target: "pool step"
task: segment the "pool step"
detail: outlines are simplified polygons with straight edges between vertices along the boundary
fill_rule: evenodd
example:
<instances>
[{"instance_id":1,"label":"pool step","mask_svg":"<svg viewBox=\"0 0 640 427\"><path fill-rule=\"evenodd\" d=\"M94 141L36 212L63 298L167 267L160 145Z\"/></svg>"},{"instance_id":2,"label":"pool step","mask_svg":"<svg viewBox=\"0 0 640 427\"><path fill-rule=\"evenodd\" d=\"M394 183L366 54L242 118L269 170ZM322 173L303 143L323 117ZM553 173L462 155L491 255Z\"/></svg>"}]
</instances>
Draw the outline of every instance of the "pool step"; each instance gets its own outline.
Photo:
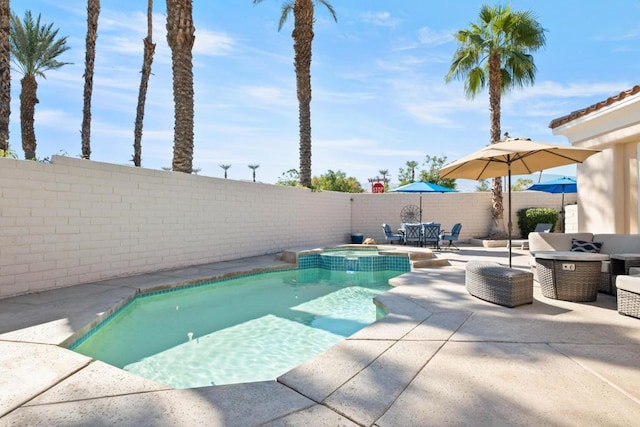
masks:
<instances>
[{"instance_id":1,"label":"pool step","mask_svg":"<svg viewBox=\"0 0 640 427\"><path fill-rule=\"evenodd\" d=\"M412 260L410 262L413 270L423 268L429 268L445 266L451 265L448 260L449 259L432 257L433 258L427 258Z\"/></svg>"}]
</instances>

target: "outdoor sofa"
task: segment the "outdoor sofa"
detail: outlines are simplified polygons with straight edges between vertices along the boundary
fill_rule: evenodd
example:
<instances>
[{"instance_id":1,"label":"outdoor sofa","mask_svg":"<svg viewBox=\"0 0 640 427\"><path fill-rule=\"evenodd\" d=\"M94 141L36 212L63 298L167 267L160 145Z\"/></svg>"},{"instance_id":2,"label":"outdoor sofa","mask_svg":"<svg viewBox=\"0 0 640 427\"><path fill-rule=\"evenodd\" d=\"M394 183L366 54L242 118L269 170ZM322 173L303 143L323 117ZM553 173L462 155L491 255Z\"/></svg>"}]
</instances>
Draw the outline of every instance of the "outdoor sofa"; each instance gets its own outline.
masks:
<instances>
[{"instance_id":1,"label":"outdoor sofa","mask_svg":"<svg viewBox=\"0 0 640 427\"><path fill-rule=\"evenodd\" d=\"M598 253L610 255L623 254L636 254L640 255L640 234L596 234L583 232L577 233L547 233L533 232L528 235L530 256L529 263L534 276L534 280L538 281L536 270L535 252L548 251L572 251L572 246L576 246L585 242L594 242ZM612 280L612 272L611 259L602 262L601 277L599 288L600 291L613 294L616 294L615 284ZM626 270L625 274L628 274L628 266L625 266Z\"/></svg>"}]
</instances>

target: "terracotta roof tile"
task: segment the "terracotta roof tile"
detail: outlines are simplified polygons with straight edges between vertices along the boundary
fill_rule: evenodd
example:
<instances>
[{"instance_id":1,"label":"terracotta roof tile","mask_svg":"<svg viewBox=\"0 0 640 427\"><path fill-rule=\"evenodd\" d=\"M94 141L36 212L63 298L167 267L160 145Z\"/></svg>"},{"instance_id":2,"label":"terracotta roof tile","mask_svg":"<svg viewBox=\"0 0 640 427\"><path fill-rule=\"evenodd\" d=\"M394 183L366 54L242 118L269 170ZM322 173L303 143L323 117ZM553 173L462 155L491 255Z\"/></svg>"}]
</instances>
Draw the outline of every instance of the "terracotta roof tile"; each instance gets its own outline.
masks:
<instances>
[{"instance_id":1,"label":"terracotta roof tile","mask_svg":"<svg viewBox=\"0 0 640 427\"><path fill-rule=\"evenodd\" d=\"M614 103L622 100L629 96L631 96L640 93L640 85L637 85L628 90L606 99L583 109L575 111L569 114L556 119L552 120L549 126L552 129L556 128L562 125L601 109Z\"/></svg>"}]
</instances>

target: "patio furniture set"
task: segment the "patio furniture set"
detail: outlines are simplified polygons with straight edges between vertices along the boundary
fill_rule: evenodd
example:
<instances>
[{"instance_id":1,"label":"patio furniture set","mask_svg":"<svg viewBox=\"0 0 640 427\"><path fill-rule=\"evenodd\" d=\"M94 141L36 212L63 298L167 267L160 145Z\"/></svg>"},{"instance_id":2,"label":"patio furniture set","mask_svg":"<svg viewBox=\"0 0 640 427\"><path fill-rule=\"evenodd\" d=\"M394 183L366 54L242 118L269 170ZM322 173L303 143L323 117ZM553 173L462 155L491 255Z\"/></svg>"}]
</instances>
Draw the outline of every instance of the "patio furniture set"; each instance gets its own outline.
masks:
<instances>
[{"instance_id":1,"label":"patio furniture set","mask_svg":"<svg viewBox=\"0 0 640 427\"><path fill-rule=\"evenodd\" d=\"M467 264L466 287L471 294L485 300L510 307L532 302L527 293L532 289L534 279L539 282L543 296L555 299L578 302L596 300L598 291L617 296L619 314L640 318L640 235L576 233L547 233L531 232L529 236L531 273L499 266L489 266L476 262Z\"/></svg>"},{"instance_id":2,"label":"patio furniture set","mask_svg":"<svg viewBox=\"0 0 640 427\"><path fill-rule=\"evenodd\" d=\"M405 244L413 244L421 246L425 246L430 245L434 248L440 250L440 242L449 242L447 248L452 248L452 246L459 250L459 248L453 243L458 240L462 227L461 223L456 223L450 231L441 230L441 224L432 222L427 223L403 223L397 234L393 233L391 227L387 224L382 224L382 226L386 241L392 243L396 242Z\"/></svg>"}]
</instances>

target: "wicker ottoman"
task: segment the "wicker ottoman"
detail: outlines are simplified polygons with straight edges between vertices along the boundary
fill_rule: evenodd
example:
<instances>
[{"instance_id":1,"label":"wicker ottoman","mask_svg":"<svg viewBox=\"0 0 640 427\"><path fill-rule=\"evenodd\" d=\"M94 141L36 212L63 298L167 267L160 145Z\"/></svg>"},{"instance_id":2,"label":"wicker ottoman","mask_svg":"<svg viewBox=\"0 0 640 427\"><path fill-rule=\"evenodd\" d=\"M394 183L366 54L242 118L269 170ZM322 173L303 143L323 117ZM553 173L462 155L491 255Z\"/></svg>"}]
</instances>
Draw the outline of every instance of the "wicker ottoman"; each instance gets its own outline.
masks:
<instances>
[{"instance_id":1,"label":"wicker ottoman","mask_svg":"<svg viewBox=\"0 0 640 427\"><path fill-rule=\"evenodd\" d=\"M466 267L465 286L468 292L475 297L497 304L509 307L513 307L525 304L531 304L533 301L533 274L530 272L509 268L495 263L479 262L469 262Z\"/></svg>"},{"instance_id":2,"label":"wicker ottoman","mask_svg":"<svg viewBox=\"0 0 640 427\"><path fill-rule=\"evenodd\" d=\"M640 318L640 276L633 276L619 275L616 279L618 312L625 315Z\"/></svg>"}]
</instances>

